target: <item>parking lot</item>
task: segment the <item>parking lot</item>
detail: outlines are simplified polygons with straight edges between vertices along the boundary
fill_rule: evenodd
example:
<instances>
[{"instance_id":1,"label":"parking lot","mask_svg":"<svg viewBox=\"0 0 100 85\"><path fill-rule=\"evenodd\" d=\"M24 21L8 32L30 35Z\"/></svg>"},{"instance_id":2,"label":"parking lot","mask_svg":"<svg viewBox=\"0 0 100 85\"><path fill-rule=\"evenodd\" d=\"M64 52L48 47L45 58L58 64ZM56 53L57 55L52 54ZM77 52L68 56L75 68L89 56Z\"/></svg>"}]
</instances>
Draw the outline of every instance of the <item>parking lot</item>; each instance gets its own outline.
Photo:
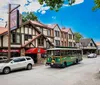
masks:
<instances>
[{"instance_id":1,"label":"parking lot","mask_svg":"<svg viewBox=\"0 0 100 85\"><path fill-rule=\"evenodd\" d=\"M100 56L96 57L98 58L84 58L83 61L76 65L74 65L64 68L51 68L48 66L42 65L38 66L34 66L32 70L25 70L13 72L9 74L6 75L0 74L0 85L100 85L100 76L99 72L100 66Z\"/></svg>"}]
</instances>

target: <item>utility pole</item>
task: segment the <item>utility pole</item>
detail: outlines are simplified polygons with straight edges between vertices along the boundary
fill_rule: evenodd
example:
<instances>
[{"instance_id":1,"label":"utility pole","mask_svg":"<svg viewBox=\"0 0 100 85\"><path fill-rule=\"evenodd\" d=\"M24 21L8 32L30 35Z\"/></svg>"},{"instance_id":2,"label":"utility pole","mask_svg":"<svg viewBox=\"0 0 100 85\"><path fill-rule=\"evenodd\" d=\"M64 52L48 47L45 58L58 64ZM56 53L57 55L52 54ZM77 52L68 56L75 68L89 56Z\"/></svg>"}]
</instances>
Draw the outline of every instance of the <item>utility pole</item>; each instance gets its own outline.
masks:
<instances>
[{"instance_id":1,"label":"utility pole","mask_svg":"<svg viewBox=\"0 0 100 85\"><path fill-rule=\"evenodd\" d=\"M8 59L10 59L11 55L10 51L11 53L11 46L10 48L11 44L11 36L10 29L11 31L10 26L10 22L11 24L10 18L10 14L11 8L11 4L9 4L8 9Z\"/></svg>"},{"instance_id":2,"label":"utility pole","mask_svg":"<svg viewBox=\"0 0 100 85\"><path fill-rule=\"evenodd\" d=\"M11 55L11 16L10 16L13 11L19 7L20 7L20 5L16 4L12 4L14 5L19 5L12 9L11 8L11 4L9 4L8 7L8 59L10 59Z\"/></svg>"}]
</instances>

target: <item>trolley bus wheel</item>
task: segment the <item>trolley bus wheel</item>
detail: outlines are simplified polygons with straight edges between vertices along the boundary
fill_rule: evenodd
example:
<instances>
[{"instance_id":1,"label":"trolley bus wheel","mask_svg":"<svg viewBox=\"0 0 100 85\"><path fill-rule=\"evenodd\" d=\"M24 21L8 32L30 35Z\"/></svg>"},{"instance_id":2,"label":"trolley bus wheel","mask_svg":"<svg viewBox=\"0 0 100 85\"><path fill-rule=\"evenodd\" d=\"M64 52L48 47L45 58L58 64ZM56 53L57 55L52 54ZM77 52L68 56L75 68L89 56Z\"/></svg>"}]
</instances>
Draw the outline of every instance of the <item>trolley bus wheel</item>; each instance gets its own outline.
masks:
<instances>
[{"instance_id":1,"label":"trolley bus wheel","mask_svg":"<svg viewBox=\"0 0 100 85\"><path fill-rule=\"evenodd\" d=\"M79 59L76 59L76 63L77 65L79 61L77 60Z\"/></svg>"},{"instance_id":2,"label":"trolley bus wheel","mask_svg":"<svg viewBox=\"0 0 100 85\"><path fill-rule=\"evenodd\" d=\"M63 62L65 63L61 66L64 68L67 67L67 62Z\"/></svg>"}]
</instances>

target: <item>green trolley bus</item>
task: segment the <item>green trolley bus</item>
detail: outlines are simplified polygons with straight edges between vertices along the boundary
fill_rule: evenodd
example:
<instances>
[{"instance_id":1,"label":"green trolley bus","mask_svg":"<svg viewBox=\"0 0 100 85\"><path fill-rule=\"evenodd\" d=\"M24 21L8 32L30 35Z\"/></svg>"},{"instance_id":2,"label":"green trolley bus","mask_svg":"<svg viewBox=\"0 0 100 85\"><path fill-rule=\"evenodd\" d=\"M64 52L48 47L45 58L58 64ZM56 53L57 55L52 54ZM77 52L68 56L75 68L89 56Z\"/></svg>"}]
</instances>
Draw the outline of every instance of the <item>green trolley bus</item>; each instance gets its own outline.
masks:
<instances>
[{"instance_id":1,"label":"green trolley bus","mask_svg":"<svg viewBox=\"0 0 100 85\"><path fill-rule=\"evenodd\" d=\"M52 67L63 67L63 68L67 66L72 64L76 64L80 62L81 60L82 62L82 50L78 48L52 48L47 50L47 54L46 65L50 65Z\"/></svg>"}]
</instances>

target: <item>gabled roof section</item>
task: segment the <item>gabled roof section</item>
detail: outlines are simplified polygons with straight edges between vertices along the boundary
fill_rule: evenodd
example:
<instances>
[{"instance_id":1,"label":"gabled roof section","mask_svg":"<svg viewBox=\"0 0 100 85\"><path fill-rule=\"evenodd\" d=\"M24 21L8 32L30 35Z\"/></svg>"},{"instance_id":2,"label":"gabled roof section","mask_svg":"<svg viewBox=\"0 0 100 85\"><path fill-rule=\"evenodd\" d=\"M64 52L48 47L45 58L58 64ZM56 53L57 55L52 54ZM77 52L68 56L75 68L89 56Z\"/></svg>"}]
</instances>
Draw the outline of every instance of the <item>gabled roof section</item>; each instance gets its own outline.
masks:
<instances>
[{"instance_id":1,"label":"gabled roof section","mask_svg":"<svg viewBox=\"0 0 100 85\"><path fill-rule=\"evenodd\" d=\"M33 41L37 39L41 36L42 36L46 39L47 39L49 43L53 46L54 46L50 40L46 38L48 37L44 36L46 35L40 34L38 35L34 38L30 40L30 41L20 47L24 47L28 45L33 42Z\"/></svg>"},{"instance_id":2,"label":"gabled roof section","mask_svg":"<svg viewBox=\"0 0 100 85\"><path fill-rule=\"evenodd\" d=\"M70 28L62 28L61 31L67 33L69 32Z\"/></svg>"},{"instance_id":3,"label":"gabled roof section","mask_svg":"<svg viewBox=\"0 0 100 85\"><path fill-rule=\"evenodd\" d=\"M81 39L80 42L81 43L83 47L87 47L91 40L93 42L96 47L97 47L97 46L92 38L88 38L86 39Z\"/></svg>"},{"instance_id":4,"label":"gabled roof section","mask_svg":"<svg viewBox=\"0 0 100 85\"><path fill-rule=\"evenodd\" d=\"M8 31L8 29L4 27L0 27L0 35Z\"/></svg>"},{"instance_id":5,"label":"gabled roof section","mask_svg":"<svg viewBox=\"0 0 100 85\"><path fill-rule=\"evenodd\" d=\"M58 24L49 24L46 26L52 29L54 29L57 25L60 30L61 32L61 30Z\"/></svg>"},{"instance_id":6,"label":"gabled roof section","mask_svg":"<svg viewBox=\"0 0 100 85\"><path fill-rule=\"evenodd\" d=\"M71 31L73 35L75 33L72 32L71 28L66 28L64 26L61 30L62 32L69 33L67 32Z\"/></svg>"},{"instance_id":7,"label":"gabled roof section","mask_svg":"<svg viewBox=\"0 0 100 85\"><path fill-rule=\"evenodd\" d=\"M30 20L31 23L37 26L43 27L48 29L52 29L51 28L44 24L38 21L34 21Z\"/></svg>"},{"instance_id":8,"label":"gabled roof section","mask_svg":"<svg viewBox=\"0 0 100 85\"><path fill-rule=\"evenodd\" d=\"M49 27L53 29L58 25L56 24L48 24L47 27Z\"/></svg>"},{"instance_id":9,"label":"gabled roof section","mask_svg":"<svg viewBox=\"0 0 100 85\"><path fill-rule=\"evenodd\" d=\"M38 33L41 33L35 26L31 21L27 21L23 23L22 23L19 28L20 28L20 27L30 24L35 28L33 29L36 29ZM4 35L8 33L8 28L2 27L0 27L0 35ZM17 28L13 29L11 29L11 31L17 29L19 29Z\"/></svg>"}]
</instances>

